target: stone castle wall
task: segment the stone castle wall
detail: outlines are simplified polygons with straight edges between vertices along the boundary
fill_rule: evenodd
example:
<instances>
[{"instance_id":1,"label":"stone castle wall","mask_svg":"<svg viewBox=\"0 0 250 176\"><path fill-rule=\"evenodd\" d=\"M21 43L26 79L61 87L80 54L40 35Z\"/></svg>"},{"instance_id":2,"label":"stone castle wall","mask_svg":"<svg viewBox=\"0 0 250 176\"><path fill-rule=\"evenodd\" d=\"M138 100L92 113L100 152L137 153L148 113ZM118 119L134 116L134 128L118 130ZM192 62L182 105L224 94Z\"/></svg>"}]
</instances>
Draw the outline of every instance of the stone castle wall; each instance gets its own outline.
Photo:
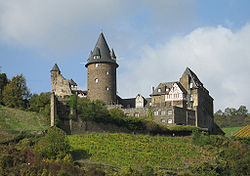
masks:
<instances>
[{"instance_id":1,"label":"stone castle wall","mask_svg":"<svg viewBox=\"0 0 250 176\"><path fill-rule=\"evenodd\" d=\"M114 64L106 63L97 63L93 64L89 64L88 67L88 98L92 100L96 100L98 99L102 100L108 105L112 104L116 104L116 67Z\"/></svg>"}]
</instances>

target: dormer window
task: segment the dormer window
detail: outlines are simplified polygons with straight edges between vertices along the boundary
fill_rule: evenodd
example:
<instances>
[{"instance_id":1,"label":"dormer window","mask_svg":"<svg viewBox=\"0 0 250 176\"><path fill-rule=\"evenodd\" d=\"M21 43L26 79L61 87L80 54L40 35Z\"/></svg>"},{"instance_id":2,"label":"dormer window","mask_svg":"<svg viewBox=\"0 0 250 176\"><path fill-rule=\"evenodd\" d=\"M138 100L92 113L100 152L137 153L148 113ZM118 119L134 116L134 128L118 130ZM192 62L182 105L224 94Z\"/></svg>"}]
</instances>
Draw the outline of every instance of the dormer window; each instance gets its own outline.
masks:
<instances>
[{"instance_id":1,"label":"dormer window","mask_svg":"<svg viewBox=\"0 0 250 176\"><path fill-rule=\"evenodd\" d=\"M99 56L94 56L94 59L99 59L101 57Z\"/></svg>"},{"instance_id":2,"label":"dormer window","mask_svg":"<svg viewBox=\"0 0 250 176\"><path fill-rule=\"evenodd\" d=\"M193 83L191 81L190 85L190 89L193 88Z\"/></svg>"},{"instance_id":3,"label":"dormer window","mask_svg":"<svg viewBox=\"0 0 250 176\"><path fill-rule=\"evenodd\" d=\"M158 88L157 92L158 90L159 94L161 92L161 88Z\"/></svg>"}]
</instances>

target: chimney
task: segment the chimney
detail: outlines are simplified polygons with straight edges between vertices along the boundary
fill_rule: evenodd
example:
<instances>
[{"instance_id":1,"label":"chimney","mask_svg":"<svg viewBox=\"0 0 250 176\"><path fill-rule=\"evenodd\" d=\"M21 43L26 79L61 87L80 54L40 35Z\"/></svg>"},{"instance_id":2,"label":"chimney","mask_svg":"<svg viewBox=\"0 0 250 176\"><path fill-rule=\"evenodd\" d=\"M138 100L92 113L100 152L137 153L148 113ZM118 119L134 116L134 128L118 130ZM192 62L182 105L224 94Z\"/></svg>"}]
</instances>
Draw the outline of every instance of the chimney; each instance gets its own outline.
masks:
<instances>
[{"instance_id":1,"label":"chimney","mask_svg":"<svg viewBox=\"0 0 250 176\"><path fill-rule=\"evenodd\" d=\"M154 92L154 85L152 88L152 92Z\"/></svg>"}]
</instances>

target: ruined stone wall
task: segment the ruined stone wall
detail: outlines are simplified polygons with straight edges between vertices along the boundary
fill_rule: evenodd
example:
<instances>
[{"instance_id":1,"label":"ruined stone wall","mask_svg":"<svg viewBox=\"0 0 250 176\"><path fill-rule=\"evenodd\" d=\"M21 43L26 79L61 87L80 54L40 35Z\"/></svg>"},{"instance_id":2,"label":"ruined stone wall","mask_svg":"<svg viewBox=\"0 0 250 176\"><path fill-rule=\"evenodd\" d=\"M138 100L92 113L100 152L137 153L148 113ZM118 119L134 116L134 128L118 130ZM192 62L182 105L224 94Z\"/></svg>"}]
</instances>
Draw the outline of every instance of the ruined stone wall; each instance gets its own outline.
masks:
<instances>
[{"instance_id":1,"label":"ruined stone wall","mask_svg":"<svg viewBox=\"0 0 250 176\"><path fill-rule=\"evenodd\" d=\"M52 92L54 92L56 96L60 96L62 97L68 95L72 95L71 89L70 86L69 81L63 77L59 71L51 71L51 80L52 88Z\"/></svg>"},{"instance_id":2,"label":"ruined stone wall","mask_svg":"<svg viewBox=\"0 0 250 176\"><path fill-rule=\"evenodd\" d=\"M114 64L106 63L95 63L97 64L92 64L88 65L88 98L91 100L95 100L99 99L104 101L107 105L114 104L116 104L116 67Z\"/></svg>"}]
</instances>

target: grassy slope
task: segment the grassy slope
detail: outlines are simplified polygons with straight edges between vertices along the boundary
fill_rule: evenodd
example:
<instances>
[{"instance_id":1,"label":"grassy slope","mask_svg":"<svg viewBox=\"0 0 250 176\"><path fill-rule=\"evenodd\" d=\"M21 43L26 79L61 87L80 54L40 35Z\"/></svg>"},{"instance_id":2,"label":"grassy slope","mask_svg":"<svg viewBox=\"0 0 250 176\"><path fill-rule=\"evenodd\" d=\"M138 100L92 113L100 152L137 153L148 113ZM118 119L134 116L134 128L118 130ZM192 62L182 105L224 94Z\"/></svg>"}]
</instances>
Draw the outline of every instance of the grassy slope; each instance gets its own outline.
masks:
<instances>
[{"instance_id":1,"label":"grassy slope","mask_svg":"<svg viewBox=\"0 0 250 176\"><path fill-rule=\"evenodd\" d=\"M227 128L223 128L221 129L225 132L225 136L227 137L231 137L243 128L244 127L229 127Z\"/></svg>"},{"instance_id":2,"label":"grassy slope","mask_svg":"<svg viewBox=\"0 0 250 176\"><path fill-rule=\"evenodd\" d=\"M0 106L0 142L6 141L7 140L13 138L21 133L26 132L24 133L33 134L42 131L48 128L48 126L46 123L46 118L39 114L31 112L28 112L16 109L9 108L2 106Z\"/></svg>"},{"instance_id":3,"label":"grassy slope","mask_svg":"<svg viewBox=\"0 0 250 176\"><path fill-rule=\"evenodd\" d=\"M83 152L83 150L88 151L88 157L86 157L85 162L91 162L101 164L115 166L113 167L133 166L137 167L139 166L148 165L162 168L169 169L185 168L198 163L205 162L213 162L213 156L199 147L191 144L191 140L186 137L164 137L158 136L138 135L118 133L111 134L107 133L105 134L96 134L74 135L68 136L72 147L73 153L78 151L78 153Z\"/></svg>"}]
</instances>

